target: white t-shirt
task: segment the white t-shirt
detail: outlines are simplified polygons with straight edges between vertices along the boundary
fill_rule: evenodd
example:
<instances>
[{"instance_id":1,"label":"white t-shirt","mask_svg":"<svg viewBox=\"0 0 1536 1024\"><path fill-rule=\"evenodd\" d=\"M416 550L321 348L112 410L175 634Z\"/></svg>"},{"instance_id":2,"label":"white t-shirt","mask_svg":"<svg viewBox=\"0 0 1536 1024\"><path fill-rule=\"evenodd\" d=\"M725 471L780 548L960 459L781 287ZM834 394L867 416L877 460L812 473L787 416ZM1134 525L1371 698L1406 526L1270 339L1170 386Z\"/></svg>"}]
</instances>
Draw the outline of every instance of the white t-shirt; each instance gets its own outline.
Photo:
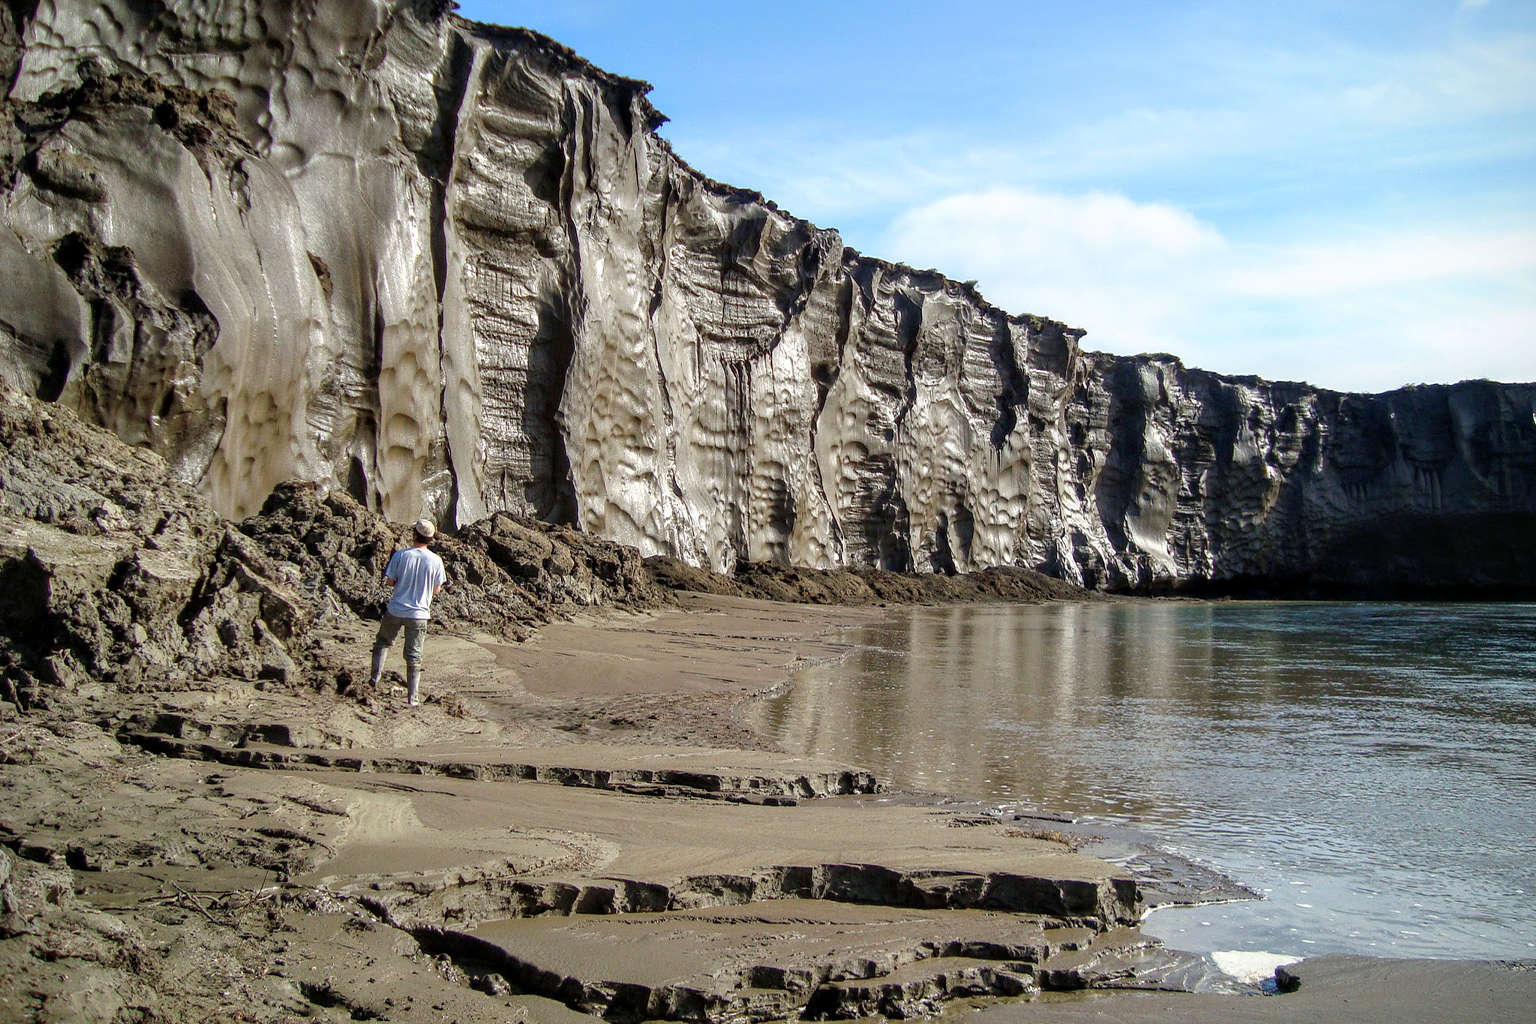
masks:
<instances>
[{"instance_id":1,"label":"white t-shirt","mask_svg":"<svg viewBox=\"0 0 1536 1024\"><path fill-rule=\"evenodd\" d=\"M430 605L436 589L447 581L443 562L439 556L425 548L412 547L397 552L391 557L385 572L385 578L395 580L392 596L387 605L388 612L398 618L425 620L429 618Z\"/></svg>"}]
</instances>

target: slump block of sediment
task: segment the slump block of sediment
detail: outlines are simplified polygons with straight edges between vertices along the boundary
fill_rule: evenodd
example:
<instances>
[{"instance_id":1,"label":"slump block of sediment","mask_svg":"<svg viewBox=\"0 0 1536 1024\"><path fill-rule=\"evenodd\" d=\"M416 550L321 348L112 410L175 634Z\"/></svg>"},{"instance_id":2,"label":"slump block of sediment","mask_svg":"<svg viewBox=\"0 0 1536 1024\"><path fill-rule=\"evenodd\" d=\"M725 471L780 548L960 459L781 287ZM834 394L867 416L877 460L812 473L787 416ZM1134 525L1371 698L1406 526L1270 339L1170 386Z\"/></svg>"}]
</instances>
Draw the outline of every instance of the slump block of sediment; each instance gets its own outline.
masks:
<instances>
[{"instance_id":1,"label":"slump block of sediment","mask_svg":"<svg viewBox=\"0 0 1536 1024\"><path fill-rule=\"evenodd\" d=\"M905 1017L957 993L1017 995L1034 990L1033 967L1059 950L1087 944L1094 934L1087 929L1054 927L1047 919L1003 913L938 911L793 900L700 911L575 918L536 918L495 922L444 939L445 945L496 968L516 987L607 1018L708 1020L796 1018L807 1012L845 1017L873 1012Z\"/></svg>"},{"instance_id":2,"label":"slump block of sediment","mask_svg":"<svg viewBox=\"0 0 1536 1024\"><path fill-rule=\"evenodd\" d=\"M1131 927L1099 933L1043 917L982 911L924 910L789 900L710 910L569 919L545 917L491 922L467 932L445 929L436 939L442 948L500 973L515 987L607 1018L717 1021L780 1018L908 1017L935 1012L944 1001L960 997L1016 996L1047 989L1102 987L1172 987L1183 983L1200 959L1166 951Z\"/></svg>"},{"instance_id":3,"label":"slump block of sediment","mask_svg":"<svg viewBox=\"0 0 1536 1024\"><path fill-rule=\"evenodd\" d=\"M268 984L288 982L299 989L304 1001L314 1005L285 1019L307 1016L317 1020L373 1020L409 1024L441 1024L445 1021L530 1024L599 1024L594 1018L548 998L514 991L501 975L480 964L439 955L428 957L410 937L360 914L296 914L291 925L294 942L306 948L326 950L323 972L313 970L314 964L293 959L268 971Z\"/></svg>"},{"instance_id":4,"label":"slump block of sediment","mask_svg":"<svg viewBox=\"0 0 1536 1024\"><path fill-rule=\"evenodd\" d=\"M658 912L780 899L813 899L926 909L985 909L1044 914L1097 929L1137 920L1141 908L1135 882L1114 866L997 823L966 824L974 819L931 807L896 805L873 797L809 801L791 807L717 801L661 801L610 790L413 775L319 772L307 774L348 807L350 827L332 842L331 854L302 880L370 898L377 914L405 928L549 914Z\"/></svg>"}]
</instances>

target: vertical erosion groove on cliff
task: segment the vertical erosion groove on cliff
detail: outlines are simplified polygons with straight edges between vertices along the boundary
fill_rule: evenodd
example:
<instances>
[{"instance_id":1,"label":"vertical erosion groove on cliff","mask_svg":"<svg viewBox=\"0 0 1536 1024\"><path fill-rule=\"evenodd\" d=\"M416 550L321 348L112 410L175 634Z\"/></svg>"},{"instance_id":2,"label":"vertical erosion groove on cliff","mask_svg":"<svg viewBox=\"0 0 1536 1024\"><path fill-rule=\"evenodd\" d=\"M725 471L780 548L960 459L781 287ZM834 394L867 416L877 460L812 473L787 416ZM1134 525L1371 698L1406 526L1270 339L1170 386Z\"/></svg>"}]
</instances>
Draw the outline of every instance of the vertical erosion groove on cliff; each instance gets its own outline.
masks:
<instances>
[{"instance_id":1,"label":"vertical erosion groove on cliff","mask_svg":"<svg viewBox=\"0 0 1536 1024\"><path fill-rule=\"evenodd\" d=\"M756 194L710 182L669 150L643 83L614 77L535 33L470 24L428 0L232 3L39 2L0 11L0 57L10 85L0 143L5 189L0 244L0 375L154 451L227 516L249 516L283 480L317 481L401 522L425 512L455 526L507 509L720 570L744 560L948 572L1021 564L1100 588L1309 580L1327 585L1521 588L1536 576L1536 386L1474 382L1365 396L1188 370L1169 356L1112 357L1079 348L1082 332L1044 318L1005 315L964 284L863 256Z\"/></svg>"}]
</instances>

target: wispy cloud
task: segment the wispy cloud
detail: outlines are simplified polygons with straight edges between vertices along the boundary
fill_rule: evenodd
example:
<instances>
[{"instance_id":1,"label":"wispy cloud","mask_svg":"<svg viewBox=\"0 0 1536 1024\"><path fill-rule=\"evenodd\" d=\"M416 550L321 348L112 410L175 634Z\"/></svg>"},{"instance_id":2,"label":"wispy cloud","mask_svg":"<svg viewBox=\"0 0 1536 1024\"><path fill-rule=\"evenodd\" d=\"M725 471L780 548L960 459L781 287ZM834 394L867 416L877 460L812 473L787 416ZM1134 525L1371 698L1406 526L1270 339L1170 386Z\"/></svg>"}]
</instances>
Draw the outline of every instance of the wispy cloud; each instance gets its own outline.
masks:
<instances>
[{"instance_id":1,"label":"wispy cloud","mask_svg":"<svg viewBox=\"0 0 1536 1024\"><path fill-rule=\"evenodd\" d=\"M907 262L940 268L953 277L977 280L989 299L1014 312L1034 312L1069 320L1098 334L1108 333L1132 348L1161 348L1174 338L1188 306L1181 289L1170 288L1170 280L1201 278L1228 244L1217 232L1185 212L1163 204L1137 204L1122 196L1104 193L1070 196L1010 188L950 196L915 209L899 218L885 237L882 251Z\"/></svg>"},{"instance_id":2,"label":"wispy cloud","mask_svg":"<svg viewBox=\"0 0 1536 1024\"><path fill-rule=\"evenodd\" d=\"M1156 181L1165 193L1182 176L1223 179L1222 190L1232 194L1264 177L1287 173L1325 181L1337 175L1536 153L1529 119L1536 114L1536 36L1509 33L1462 38L1428 49L1379 51L1337 42L1311 49L1199 47L1168 55L1167 64L1185 79L1175 88L1156 82L1142 104L1088 103L1080 121L1046 129L1024 116L989 122L984 108L924 122L915 130L905 112L858 126L839 121L833 108L824 120L692 134L685 124L673 128L681 149L694 162L774 195L788 208L823 221L995 184L1073 189L1087 182L1129 190L1139 181ZM1515 119L1501 128L1487 123L1498 118Z\"/></svg>"},{"instance_id":3,"label":"wispy cloud","mask_svg":"<svg viewBox=\"0 0 1536 1024\"><path fill-rule=\"evenodd\" d=\"M763 191L786 209L828 227L845 227L849 219L874 214L885 220L891 212L963 188L974 181L978 168L964 156L960 139L941 130L917 130L871 136L850 133L833 124L797 123L766 131L756 125L735 132L690 133L686 125L668 131L681 156L716 178Z\"/></svg>"},{"instance_id":4,"label":"wispy cloud","mask_svg":"<svg viewBox=\"0 0 1536 1024\"><path fill-rule=\"evenodd\" d=\"M1399 231L1383 236L1357 240L1332 240L1317 244L1304 243L1275 248L1253 247L1248 265L1239 265L1225 275L1228 286L1238 293L1252 296L1303 295L1315 297L1386 287L1412 287L1420 283L1446 280L1497 281L1536 269L1536 230L1485 229L1454 232Z\"/></svg>"}]
</instances>

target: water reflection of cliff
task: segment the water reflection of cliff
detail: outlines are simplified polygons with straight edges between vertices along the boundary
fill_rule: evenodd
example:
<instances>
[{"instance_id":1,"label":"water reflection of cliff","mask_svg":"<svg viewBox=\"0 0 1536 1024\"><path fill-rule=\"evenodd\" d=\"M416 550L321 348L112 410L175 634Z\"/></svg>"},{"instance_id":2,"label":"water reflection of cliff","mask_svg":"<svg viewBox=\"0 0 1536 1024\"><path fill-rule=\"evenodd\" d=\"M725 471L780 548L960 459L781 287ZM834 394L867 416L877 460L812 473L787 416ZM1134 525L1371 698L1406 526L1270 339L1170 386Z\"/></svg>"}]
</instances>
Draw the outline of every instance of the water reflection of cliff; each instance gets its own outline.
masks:
<instances>
[{"instance_id":1,"label":"water reflection of cliff","mask_svg":"<svg viewBox=\"0 0 1536 1024\"><path fill-rule=\"evenodd\" d=\"M1457 657L1455 639L1393 629L1393 613L1317 605L1306 629L1287 606L1136 602L1035 607L965 607L906 610L852 638L867 647L840 665L816 667L798 676L795 694L757 709L757 726L791 750L830 754L870 767L899 787L1008 799L1079 813L1105 812L1175 821L1183 816L1194 788L1260 786L1258 758L1273 769L1294 741L1327 729L1330 743L1364 745L1387 751L1394 731L1414 742L1431 728L1403 717L1404 701L1437 715L1442 730L1469 711L1455 684L1455 665L1434 662ZM1409 682L1423 690L1410 698L1400 688ZM1323 700L1335 705L1326 716L1317 709Z\"/></svg>"},{"instance_id":2,"label":"water reflection of cliff","mask_svg":"<svg viewBox=\"0 0 1536 1024\"><path fill-rule=\"evenodd\" d=\"M1132 742L1150 752L1177 745L1182 725L1168 715L1149 714L1130 719L1118 710L1127 698L1151 705L1172 696L1190 657L1216 657L1209 644L1181 645L1165 622L1168 609L1157 605L1056 607L1043 616L1037 609L965 607L908 610L852 638L865 647L840 665L815 668L798 677L796 698L762 708L761 726L791 750L836 751L847 760L884 768L895 786L1024 799L1076 810L1096 810L1104 799L1137 802L1135 779L1123 793L1104 793L1055 750L1048 736L1066 731L1087 747Z\"/></svg>"}]
</instances>

